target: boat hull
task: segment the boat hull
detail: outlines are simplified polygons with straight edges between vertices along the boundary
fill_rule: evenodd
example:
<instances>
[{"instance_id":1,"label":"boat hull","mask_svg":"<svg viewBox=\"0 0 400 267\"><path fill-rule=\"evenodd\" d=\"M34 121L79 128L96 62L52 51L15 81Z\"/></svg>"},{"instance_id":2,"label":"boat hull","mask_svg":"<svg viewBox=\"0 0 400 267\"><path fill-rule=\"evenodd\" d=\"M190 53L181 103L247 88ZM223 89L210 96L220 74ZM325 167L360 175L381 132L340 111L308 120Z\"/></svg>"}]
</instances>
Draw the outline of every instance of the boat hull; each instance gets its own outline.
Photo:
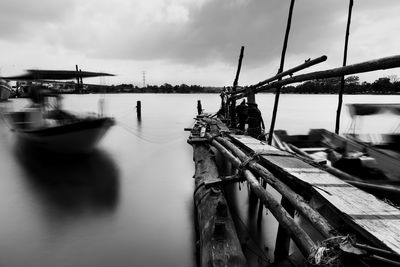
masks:
<instances>
[{"instance_id":1,"label":"boat hull","mask_svg":"<svg viewBox=\"0 0 400 267\"><path fill-rule=\"evenodd\" d=\"M11 90L8 85L5 84L0 82L0 101L7 101L11 94Z\"/></svg>"},{"instance_id":2,"label":"boat hull","mask_svg":"<svg viewBox=\"0 0 400 267\"><path fill-rule=\"evenodd\" d=\"M110 118L92 118L90 119L59 126L43 128L35 130L27 130L15 128L15 130L19 138L24 144L31 145L37 148L57 153L68 154L83 154L90 153L108 130L114 123L114 120Z\"/></svg>"}]
</instances>

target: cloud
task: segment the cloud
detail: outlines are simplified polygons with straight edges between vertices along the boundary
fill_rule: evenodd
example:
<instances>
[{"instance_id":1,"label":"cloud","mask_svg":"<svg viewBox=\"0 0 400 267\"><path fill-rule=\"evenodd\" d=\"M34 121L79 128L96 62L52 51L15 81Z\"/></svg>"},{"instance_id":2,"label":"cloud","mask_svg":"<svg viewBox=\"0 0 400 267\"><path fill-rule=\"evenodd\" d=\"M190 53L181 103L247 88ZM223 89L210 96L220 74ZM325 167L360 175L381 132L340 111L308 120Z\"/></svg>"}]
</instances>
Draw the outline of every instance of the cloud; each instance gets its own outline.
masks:
<instances>
[{"instance_id":1,"label":"cloud","mask_svg":"<svg viewBox=\"0 0 400 267\"><path fill-rule=\"evenodd\" d=\"M259 76L274 75L278 69L290 1L274 0L155 0L148 1L134 0L115 0L111 1L99 0L37 0L33 1L11 0L1 0L0 5L0 44L3 49L12 51L0 51L1 58L12 58L9 54L14 52L15 62L30 61L28 53L37 53L30 57L35 60L42 58L44 62L86 62L109 62L110 66L124 62L128 65L138 61L143 65L154 63L154 67L172 68L167 72L172 73L174 69L190 69L195 73L208 67L218 70L232 69L232 78L234 74L240 47L246 46L241 79L244 82L258 82ZM328 55L328 61L322 64L324 68L340 66L342 61L345 29L347 17L348 1L326 0L297 0L295 4L285 66L289 68L302 63L305 59ZM378 4L372 0L364 0L354 2L348 58L349 64L398 53L397 26L400 22L396 11L400 9L400 1L388 0Z\"/></svg>"}]
</instances>

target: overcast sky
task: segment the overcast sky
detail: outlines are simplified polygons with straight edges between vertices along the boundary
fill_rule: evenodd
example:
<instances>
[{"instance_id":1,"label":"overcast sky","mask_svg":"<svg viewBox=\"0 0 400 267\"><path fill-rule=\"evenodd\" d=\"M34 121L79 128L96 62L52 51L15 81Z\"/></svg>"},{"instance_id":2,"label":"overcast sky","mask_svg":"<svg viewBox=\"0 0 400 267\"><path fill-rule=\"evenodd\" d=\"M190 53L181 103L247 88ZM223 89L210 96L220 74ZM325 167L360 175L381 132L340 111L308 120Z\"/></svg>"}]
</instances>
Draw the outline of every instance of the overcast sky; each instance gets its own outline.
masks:
<instances>
[{"instance_id":1,"label":"overcast sky","mask_svg":"<svg viewBox=\"0 0 400 267\"><path fill-rule=\"evenodd\" d=\"M245 45L245 52L239 85L252 84L276 74L279 65L290 0L30 0L0 0L0 71L2 76L21 74L26 69L75 69L75 63L83 70L115 73L115 77L95 81L108 84L129 83L142 86L142 72L146 71L146 84L181 83L219 86L232 85L236 69L240 47ZM285 69L296 66L307 59L327 55L329 60L309 70L327 69L341 66L349 0L297 0L295 4L285 64ZM348 55L348 64L400 54L400 0L354 0ZM360 75L362 80L372 81L381 76L400 75L400 68Z\"/></svg>"}]
</instances>

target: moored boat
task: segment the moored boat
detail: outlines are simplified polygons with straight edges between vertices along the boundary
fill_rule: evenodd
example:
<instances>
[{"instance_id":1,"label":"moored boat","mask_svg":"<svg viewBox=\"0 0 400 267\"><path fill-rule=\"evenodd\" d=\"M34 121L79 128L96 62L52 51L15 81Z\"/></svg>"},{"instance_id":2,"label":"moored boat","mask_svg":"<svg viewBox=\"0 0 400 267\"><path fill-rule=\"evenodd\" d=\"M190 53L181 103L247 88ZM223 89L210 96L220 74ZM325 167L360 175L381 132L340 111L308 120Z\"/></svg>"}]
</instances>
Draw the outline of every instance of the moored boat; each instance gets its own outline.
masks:
<instances>
[{"instance_id":1,"label":"moored boat","mask_svg":"<svg viewBox=\"0 0 400 267\"><path fill-rule=\"evenodd\" d=\"M7 82L1 79L0 80L0 102L5 101L7 101L10 96L12 91L11 87L7 84Z\"/></svg>"},{"instance_id":2,"label":"moored boat","mask_svg":"<svg viewBox=\"0 0 400 267\"><path fill-rule=\"evenodd\" d=\"M29 96L32 103L28 106L20 111L10 112L4 115L11 128L17 135L23 144L30 145L43 150L58 153L77 154L90 153L105 134L114 123L114 119L110 117L106 117L96 113L78 114L74 114L61 108L62 97L57 91L41 86L34 85L29 88ZM66 79L71 76L73 79L77 72L62 72L63 77L57 77L59 72L41 72L41 78L52 79ZM89 77L109 75L102 73L87 73ZM26 76L19 76L14 79L26 79Z\"/></svg>"}]
</instances>

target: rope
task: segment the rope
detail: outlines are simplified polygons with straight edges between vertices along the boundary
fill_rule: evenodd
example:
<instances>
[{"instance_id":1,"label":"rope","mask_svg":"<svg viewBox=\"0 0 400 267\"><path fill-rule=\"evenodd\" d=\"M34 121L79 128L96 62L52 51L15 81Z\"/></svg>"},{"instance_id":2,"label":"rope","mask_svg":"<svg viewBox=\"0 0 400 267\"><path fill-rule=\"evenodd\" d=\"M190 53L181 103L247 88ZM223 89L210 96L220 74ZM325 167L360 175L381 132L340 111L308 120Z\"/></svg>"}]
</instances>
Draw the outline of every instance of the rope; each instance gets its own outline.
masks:
<instances>
[{"instance_id":1,"label":"rope","mask_svg":"<svg viewBox=\"0 0 400 267\"><path fill-rule=\"evenodd\" d=\"M354 243L354 239L348 235L346 236L337 236L329 238L317 243L317 246L310 255L307 260L310 265L313 266L317 265L318 266L343 266L341 261L341 257L343 253L343 249L347 245L352 246L352 243Z\"/></svg>"},{"instance_id":2,"label":"rope","mask_svg":"<svg viewBox=\"0 0 400 267\"><path fill-rule=\"evenodd\" d=\"M136 128L136 129L132 127L121 121L117 120L116 121L118 126L119 126L124 129L128 132L140 139L150 143L157 144L166 144L174 141L180 139L180 133L179 136L177 134L171 135L165 135L161 136L162 140L157 140L148 136L146 136L141 132L139 132L140 130Z\"/></svg>"},{"instance_id":3,"label":"rope","mask_svg":"<svg viewBox=\"0 0 400 267\"><path fill-rule=\"evenodd\" d=\"M254 152L254 153L250 155L247 159L240 164L237 169L238 169L238 172L241 173L243 172L246 167L247 169L248 164L252 161L256 159L258 160L260 155L262 154L259 152Z\"/></svg>"}]
</instances>

